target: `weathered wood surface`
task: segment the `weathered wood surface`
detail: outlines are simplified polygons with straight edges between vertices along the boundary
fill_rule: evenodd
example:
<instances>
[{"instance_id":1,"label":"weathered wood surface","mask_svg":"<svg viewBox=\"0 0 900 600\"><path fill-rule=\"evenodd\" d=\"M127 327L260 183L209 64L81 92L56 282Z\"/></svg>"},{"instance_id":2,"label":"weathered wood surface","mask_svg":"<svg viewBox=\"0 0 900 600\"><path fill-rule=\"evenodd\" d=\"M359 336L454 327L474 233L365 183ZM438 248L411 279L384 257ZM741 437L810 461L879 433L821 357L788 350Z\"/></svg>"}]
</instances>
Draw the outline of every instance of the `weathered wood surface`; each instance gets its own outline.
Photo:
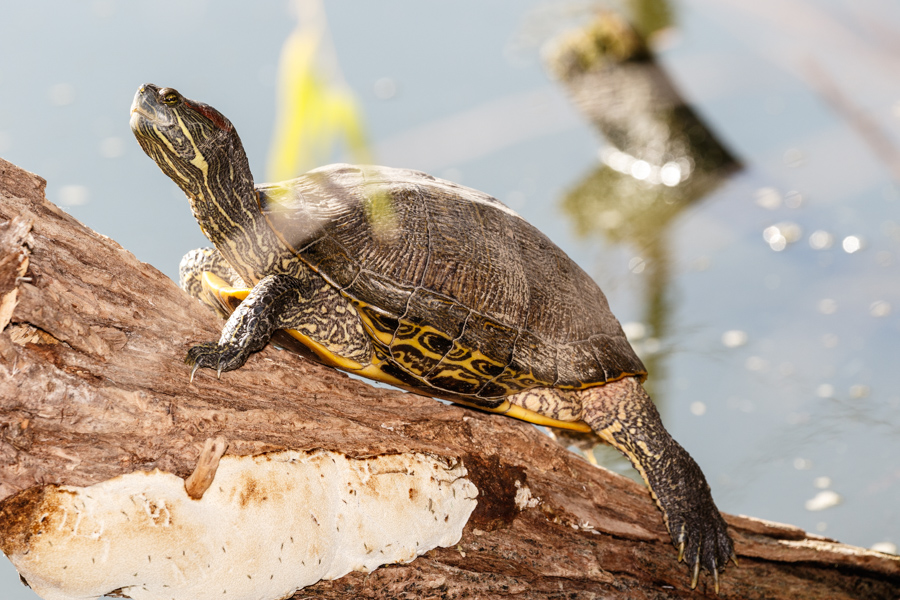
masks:
<instances>
[{"instance_id":1,"label":"weathered wood surface","mask_svg":"<svg viewBox=\"0 0 900 600\"><path fill-rule=\"evenodd\" d=\"M201 371L191 385L183 357L191 344L217 338L222 323L156 269L140 262L112 240L94 233L43 198L45 181L0 159L0 273L0 499L43 482L88 485L134 470L164 469L184 477L191 472L206 438L227 437L230 453L247 454L273 450L323 448L357 456L412 450L462 458L480 491L479 504L457 547L434 550L413 562L323 582L300 591L294 598L715 598L710 576L703 574L698 590L691 592L686 566L675 562L675 552L657 510L643 486L585 462L527 424L394 391L376 389L297 356L270 347L251 358L245 368L216 377ZM730 566L722 576L720 598L843 598L892 599L900 598L900 558L849 546L790 527L728 515L741 567ZM526 509L516 507L516 492L527 485L533 499Z\"/></svg>"}]
</instances>

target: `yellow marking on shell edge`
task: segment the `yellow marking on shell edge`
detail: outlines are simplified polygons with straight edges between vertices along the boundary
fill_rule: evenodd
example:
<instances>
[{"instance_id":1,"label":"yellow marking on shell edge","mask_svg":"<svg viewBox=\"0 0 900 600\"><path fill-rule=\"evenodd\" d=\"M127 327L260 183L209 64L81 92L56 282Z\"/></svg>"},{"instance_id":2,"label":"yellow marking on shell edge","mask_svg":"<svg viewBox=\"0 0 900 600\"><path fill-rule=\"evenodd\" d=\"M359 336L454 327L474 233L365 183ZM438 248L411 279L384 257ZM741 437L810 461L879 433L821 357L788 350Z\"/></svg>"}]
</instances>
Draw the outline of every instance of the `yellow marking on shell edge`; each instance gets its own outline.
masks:
<instances>
[{"instance_id":1,"label":"yellow marking on shell edge","mask_svg":"<svg viewBox=\"0 0 900 600\"><path fill-rule=\"evenodd\" d=\"M415 337L408 339L404 339L403 342L408 343L412 345L423 353L423 355L433 359L440 359L444 356L437 353L426 347L422 342L423 337L429 334L435 334L446 339L444 332L442 332L432 327L424 325L415 326L416 332Z\"/></svg>"},{"instance_id":2,"label":"yellow marking on shell edge","mask_svg":"<svg viewBox=\"0 0 900 600\"><path fill-rule=\"evenodd\" d=\"M386 332L381 332L374 326L370 318L362 311L357 308L357 312L359 315L367 332L371 337L380 342L388 348L393 340L393 335ZM370 305L364 303L358 302L359 307L366 307Z\"/></svg>"},{"instance_id":3,"label":"yellow marking on shell edge","mask_svg":"<svg viewBox=\"0 0 900 600\"><path fill-rule=\"evenodd\" d=\"M335 354L320 344L294 329L284 329L285 332L302 343L319 357L323 364L355 374L366 378L413 391L407 384L382 371L380 366L383 362L373 357L372 363L365 366L353 360Z\"/></svg>"},{"instance_id":4,"label":"yellow marking on shell edge","mask_svg":"<svg viewBox=\"0 0 900 600\"><path fill-rule=\"evenodd\" d=\"M362 364L335 354L330 351L322 345L294 329L284 329L287 333L302 343L311 350L326 364L333 367L362 374L365 369Z\"/></svg>"},{"instance_id":5,"label":"yellow marking on shell edge","mask_svg":"<svg viewBox=\"0 0 900 600\"><path fill-rule=\"evenodd\" d=\"M459 340L455 340L449 352L443 356L438 364L429 375L433 378L442 377L456 379L465 383L484 384L486 375L475 369L473 364L477 361L505 369L506 365L488 357L474 348L467 349L464 360L456 360L451 356L461 349L466 350L459 344ZM489 377L488 381L494 381L497 377Z\"/></svg>"},{"instance_id":6,"label":"yellow marking on shell edge","mask_svg":"<svg viewBox=\"0 0 900 600\"><path fill-rule=\"evenodd\" d=\"M357 362L334 354L323 346L296 330L287 328L286 332L306 346L320 358L324 364L360 375L367 378L421 394L423 390L415 390L405 383L383 372L380 367L381 362L374 358L371 364L364 366ZM592 428L583 421L571 422L562 421L545 416L505 400L496 408L489 408L460 400L454 399L454 403L487 412L501 414L538 425L572 430L582 432L590 432ZM243 301L249 294L251 290L247 288L233 288L223 279L208 271L202 273L201 280L204 292L214 295L226 308L232 306L228 299L233 298Z\"/></svg>"}]
</instances>

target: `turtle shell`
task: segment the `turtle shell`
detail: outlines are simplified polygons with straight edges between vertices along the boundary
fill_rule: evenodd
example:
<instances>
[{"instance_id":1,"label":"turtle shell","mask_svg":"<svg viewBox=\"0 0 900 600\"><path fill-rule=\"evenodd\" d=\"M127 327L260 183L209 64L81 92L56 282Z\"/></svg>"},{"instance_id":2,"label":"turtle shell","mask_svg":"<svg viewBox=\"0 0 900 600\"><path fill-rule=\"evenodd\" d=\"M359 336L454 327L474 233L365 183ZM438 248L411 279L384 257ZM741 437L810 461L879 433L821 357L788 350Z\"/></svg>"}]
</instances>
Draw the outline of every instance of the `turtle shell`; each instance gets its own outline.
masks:
<instances>
[{"instance_id":1,"label":"turtle shell","mask_svg":"<svg viewBox=\"0 0 900 600\"><path fill-rule=\"evenodd\" d=\"M304 261L344 294L358 310L373 341L381 370L433 395L450 398L495 399L538 386L580 389L633 375L646 376L645 368L633 351L598 285L546 236L507 207L487 194L412 170L344 165L322 167L294 180L257 187L261 207L274 231Z\"/></svg>"}]
</instances>

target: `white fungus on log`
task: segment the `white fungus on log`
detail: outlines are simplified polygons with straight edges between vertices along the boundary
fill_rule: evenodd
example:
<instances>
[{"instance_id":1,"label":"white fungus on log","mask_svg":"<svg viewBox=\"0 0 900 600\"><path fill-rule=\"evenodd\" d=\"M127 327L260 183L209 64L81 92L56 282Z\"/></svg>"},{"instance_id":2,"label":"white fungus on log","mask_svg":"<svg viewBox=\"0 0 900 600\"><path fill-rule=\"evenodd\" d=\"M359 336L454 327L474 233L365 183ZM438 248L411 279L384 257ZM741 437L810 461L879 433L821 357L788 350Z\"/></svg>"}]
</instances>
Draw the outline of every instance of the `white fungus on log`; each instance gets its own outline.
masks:
<instances>
[{"instance_id":1,"label":"white fungus on log","mask_svg":"<svg viewBox=\"0 0 900 600\"><path fill-rule=\"evenodd\" d=\"M276 600L288 597L298 589L324 579L336 579L353 570L367 572L387 563L407 562L435 547L456 545L476 503L477 490L463 466L433 456L411 453L357 459L322 450L309 452L285 451L254 456L224 456L210 488L197 500L189 498L182 478L160 471L130 473L87 487L49 485L30 489L3 503L0 519L0 546L27 582L44 600L86 600L112 592L140 600Z\"/></svg>"}]
</instances>

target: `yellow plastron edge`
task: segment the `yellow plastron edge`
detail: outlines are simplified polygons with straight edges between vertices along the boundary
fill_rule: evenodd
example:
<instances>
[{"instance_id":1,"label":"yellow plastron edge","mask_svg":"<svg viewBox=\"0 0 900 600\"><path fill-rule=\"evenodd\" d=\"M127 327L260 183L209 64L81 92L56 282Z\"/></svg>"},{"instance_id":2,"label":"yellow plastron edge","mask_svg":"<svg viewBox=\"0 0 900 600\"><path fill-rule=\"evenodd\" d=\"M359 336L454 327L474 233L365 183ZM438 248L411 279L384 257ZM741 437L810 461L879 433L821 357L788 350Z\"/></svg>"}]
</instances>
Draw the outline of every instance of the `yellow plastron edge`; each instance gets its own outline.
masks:
<instances>
[{"instance_id":1,"label":"yellow plastron edge","mask_svg":"<svg viewBox=\"0 0 900 600\"><path fill-rule=\"evenodd\" d=\"M382 371L377 361L365 366L357 362L334 354L322 345L294 329L285 329L287 333L312 351L324 364L422 395L422 390L418 390ZM454 399L455 403L488 412L501 414L538 425L567 429L582 432L590 432L591 428L583 421L568 422L550 418L505 400L497 407L489 408L460 400ZM249 295L251 290L247 288L233 288L227 282L211 272L204 272L201 277L204 293L216 301L230 313Z\"/></svg>"}]
</instances>

